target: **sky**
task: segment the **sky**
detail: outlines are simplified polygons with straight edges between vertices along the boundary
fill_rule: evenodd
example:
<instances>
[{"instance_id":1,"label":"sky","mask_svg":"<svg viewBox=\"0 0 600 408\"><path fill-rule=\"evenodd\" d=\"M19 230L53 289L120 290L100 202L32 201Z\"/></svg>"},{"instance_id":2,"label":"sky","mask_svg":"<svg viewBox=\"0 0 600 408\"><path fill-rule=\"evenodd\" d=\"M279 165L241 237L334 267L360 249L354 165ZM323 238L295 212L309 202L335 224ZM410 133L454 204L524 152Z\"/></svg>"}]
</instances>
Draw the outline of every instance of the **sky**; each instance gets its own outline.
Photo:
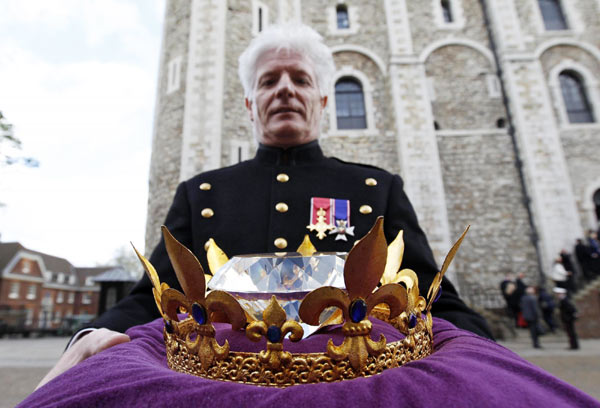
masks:
<instances>
[{"instance_id":1,"label":"sky","mask_svg":"<svg viewBox=\"0 0 600 408\"><path fill-rule=\"evenodd\" d=\"M0 110L13 126L13 135L22 141L21 155L37 159L40 164L36 169L18 165L0 166L0 241L18 242L30 249L65 258L76 266L92 266L109 263L118 250L131 242L143 251L153 121L165 0L1 0L0 8Z\"/></svg>"}]
</instances>

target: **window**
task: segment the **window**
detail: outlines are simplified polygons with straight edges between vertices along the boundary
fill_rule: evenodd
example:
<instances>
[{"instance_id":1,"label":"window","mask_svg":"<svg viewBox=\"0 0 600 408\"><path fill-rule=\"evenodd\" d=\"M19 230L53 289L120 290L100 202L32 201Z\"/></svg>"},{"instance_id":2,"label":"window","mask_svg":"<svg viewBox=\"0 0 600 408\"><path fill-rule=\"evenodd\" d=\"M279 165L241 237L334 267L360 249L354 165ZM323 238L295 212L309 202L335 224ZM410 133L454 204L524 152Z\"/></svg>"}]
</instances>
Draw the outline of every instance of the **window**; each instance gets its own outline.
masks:
<instances>
[{"instance_id":1,"label":"window","mask_svg":"<svg viewBox=\"0 0 600 408\"><path fill-rule=\"evenodd\" d=\"M560 0L538 0L539 5L546 30L564 30L568 28L564 13L563 12Z\"/></svg>"},{"instance_id":2,"label":"window","mask_svg":"<svg viewBox=\"0 0 600 408\"><path fill-rule=\"evenodd\" d=\"M21 267L21 272L25 274L29 274L31 271L31 266L30 261L24 260L23 259L22 269Z\"/></svg>"},{"instance_id":3,"label":"window","mask_svg":"<svg viewBox=\"0 0 600 408\"><path fill-rule=\"evenodd\" d=\"M69 284L71 285L75 285L76 281L76 277L73 275L72 274L69 278Z\"/></svg>"},{"instance_id":4,"label":"window","mask_svg":"<svg viewBox=\"0 0 600 408\"><path fill-rule=\"evenodd\" d=\"M10 299L15 299L19 298L20 285L19 282L12 282L10 287L10 291L8 296L9 298Z\"/></svg>"},{"instance_id":5,"label":"window","mask_svg":"<svg viewBox=\"0 0 600 408\"><path fill-rule=\"evenodd\" d=\"M441 0L441 5L443 17L443 19L445 23L449 23L453 22L453 18L450 0Z\"/></svg>"},{"instance_id":6,"label":"window","mask_svg":"<svg viewBox=\"0 0 600 408\"><path fill-rule=\"evenodd\" d=\"M166 93L168 94L178 90L180 88L181 66L182 58L183 57L179 56L174 58L168 63L167 78L167 86Z\"/></svg>"},{"instance_id":7,"label":"window","mask_svg":"<svg viewBox=\"0 0 600 408\"><path fill-rule=\"evenodd\" d=\"M75 293L71 292L70 292L68 296L68 302L69 304L73 304L74 302L75 297Z\"/></svg>"},{"instance_id":8,"label":"window","mask_svg":"<svg viewBox=\"0 0 600 408\"><path fill-rule=\"evenodd\" d=\"M58 272L57 283L63 283L65 280L65 274L61 272L59 274Z\"/></svg>"},{"instance_id":9,"label":"window","mask_svg":"<svg viewBox=\"0 0 600 408\"><path fill-rule=\"evenodd\" d=\"M82 302L84 304L91 304L92 300L91 299L91 295L89 293L85 293L84 295L83 293Z\"/></svg>"},{"instance_id":10,"label":"window","mask_svg":"<svg viewBox=\"0 0 600 408\"><path fill-rule=\"evenodd\" d=\"M230 152L230 164L233 165L241 162L248 159L250 143L247 141L237 141L233 140L235 141L231 141Z\"/></svg>"},{"instance_id":11,"label":"window","mask_svg":"<svg viewBox=\"0 0 600 408\"><path fill-rule=\"evenodd\" d=\"M337 23L337 28L340 29L349 29L350 27L348 11L347 5L341 4L336 7Z\"/></svg>"},{"instance_id":12,"label":"window","mask_svg":"<svg viewBox=\"0 0 600 408\"><path fill-rule=\"evenodd\" d=\"M44 328L47 326L46 321L47 312L43 311L45 310L40 310L38 314L38 327L43 328Z\"/></svg>"},{"instance_id":13,"label":"window","mask_svg":"<svg viewBox=\"0 0 600 408\"><path fill-rule=\"evenodd\" d=\"M27 299L31 300L36 298L37 294L37 287L35 284L31 284L28 288L28 292L26 296Z\"/></svg>"},{"instance_id":14,"label":"window","mask_svg":"<svg viewBox=\"0 0 600 408\"><path fill-rule=\"evenodd\" d=\"M93 286L94 284L93 278L94 277L90 276L86 278L85 283L86 286Z\"/></svg>"},{"instance_id":15,"label":"window","mask_svg":"<svg viewBox=\"0 0 600 408\"><path fill-rule=\"evenodd\" d=\"M56 311L54 315L54 323L59 323L61 320L61 313L60 311Z\"/></svg>"},{"instance_id":16,"label":"window","mask_svg":"<svg viewBox=\"0 0 600 408\"><path fill-rule=\"evenodd\" d=\"M27 326L31 326L33 322L33 315L34 313L32 309L26 309L26 318L25 325Z\"/></svg>"},{"instance_id":17,"label":"window","mask_svg":"<svg viewBox=\"0 0 600 408\"><path fill-rule=\"evenodd\" d=\"M589 101L588 101L583 80L579 75L572 71L564 71L560 73L559 78L560 86L568 119L570 123L589 123L594 122L594 119Z\"/></svg>"},{"instance_id":18,"label":"window","mask_svg":"<svg viewBox=\"0 0 600 408\"><path fill-rule=\"evenodd\" d=\"M258 1L254 0L252 4L253 4L253 17L252 34L256 35L265 29L268 25L269 18L268 15L268 8L262 3Z\"/></svg>"},{"instance_id":19,"label":"window","mask_svg":"<svg viewBox=\"0 0 600 408\"><path fill-rule=\"evenodd\" d=\"M367 128L365 109L363 90L360 82L353 78L346 77L340 79L335 86L335 96L337 123L337 129L363 129Z\"/></svg>"},{"instance_id":20,"label":"window","mask_svg":"<svg viewBox=\"0 0 600 408\"><path fill-rule=\"evenodd\" d=\"M63 303L64 299L64 295L63 292L59 291L56 296L56 303L59 304Z\"/></svg>"},{"instance_id":21,"label":"window","mask_svg":"<svg viewBox=\"0 0 600 408\"><path fill-rule=\"evenodd\" d=\"M105 310L107 310L111 308L117 303L117 288L115 287L110 287L107 291L106 295L105 306Z\"/></svg>"}]
</instances>

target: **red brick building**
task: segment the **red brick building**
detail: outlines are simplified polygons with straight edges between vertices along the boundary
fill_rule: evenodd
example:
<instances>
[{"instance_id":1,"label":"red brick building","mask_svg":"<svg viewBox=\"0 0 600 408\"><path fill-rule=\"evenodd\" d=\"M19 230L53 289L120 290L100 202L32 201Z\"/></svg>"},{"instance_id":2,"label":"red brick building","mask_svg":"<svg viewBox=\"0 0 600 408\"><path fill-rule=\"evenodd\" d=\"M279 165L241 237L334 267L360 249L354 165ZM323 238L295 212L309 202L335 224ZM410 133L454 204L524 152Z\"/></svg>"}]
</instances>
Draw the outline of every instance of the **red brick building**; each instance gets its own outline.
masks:
<instances>
[{"instance_id":1,"label":"red brick building","mask_svg":"<svg viewBox=\"0 0 600 408\"><path fill-rule=\"evenodd\" d=\"M94 277L114 267L76 268L66 259L27 249L17 242L11 243L0 243L0 310L3 316L19 316L20 324L29 329L46 328L50 329L59 327L64 319L78 316L84 318L86 314L90 319L97 314L100 286L93 281Z\"/></svg>"}]
</instances>

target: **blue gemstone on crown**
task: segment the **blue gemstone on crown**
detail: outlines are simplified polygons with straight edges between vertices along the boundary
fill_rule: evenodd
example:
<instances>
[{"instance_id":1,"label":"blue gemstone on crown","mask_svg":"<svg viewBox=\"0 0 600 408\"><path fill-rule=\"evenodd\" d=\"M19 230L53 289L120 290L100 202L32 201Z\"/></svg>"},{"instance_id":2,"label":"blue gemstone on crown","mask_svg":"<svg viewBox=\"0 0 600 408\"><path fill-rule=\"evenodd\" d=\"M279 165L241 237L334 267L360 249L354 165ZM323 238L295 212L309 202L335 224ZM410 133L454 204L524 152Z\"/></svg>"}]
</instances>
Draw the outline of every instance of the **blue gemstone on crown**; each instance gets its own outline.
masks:
<instances>
[{"instance_id":1,"label":"blue gemstone on crown","mask_svg":"<svg viewBox=\"0 0 600 408\"><path fill-rule=\"evenodd\" d=\"M440 284L439 289L439 290L433 302L436 302L440 297L442 293L442 287Z\"/></svg>"},{"instance_id":2,"label":"blue gemstone on crown","mask_svg":"<svg viewBox=\"0 0 600 408\"><path fill-rule=\"evenodd\" d=\"M192 315L194 319L197 323L201 325L205 324L207 320L207 316L206 309L201 305L195 302L192 306Z\"/></svg>"},{"instance_id":3,"label":"blue gemstone on crown","mask_svg":"<svg viewBox=\"0 0 600 408\"><path fill-rule=\"evenodd\" d=\"M409 318L408 325L409 329L413 329L416 326L417 322L417 317L416 315L411 313Z\"/></svg>"},{"instance_id":4,"label":"blue gemstone on crown","mask_svg":"<svg viewBox=\"0 0 600 408\"><path fill-rule=\"evenodd\" d=\"M167 332L167 333L172 334L174 332L174 328L170 320L166 320L165 323L165 328Z\"/></svg>"},{"instance_id":5,"label":"blue gemstone on crown","mask_svg":"<svg viewBox=\"0 0 600 408\"><path fill-rule=\"evenodd\" d=\"M367 306L366 302L362 299L355 299L351 304L349 309L350 315L351 320L355 323L357 323L365 319L367 312Z\"/></svg>"},{"instance_id":6,"label":"blue gemstone on crown","mask_svg":"<svg viewBox=\"0 0 600 408\"><path fill-rule=\"evenodd\" d=\"M278 327L273 325L268 328L266 338L267 336L268 341L272 343L276 343L280 342L281 336L281 329Z\"/></svg>"}]
</instances>

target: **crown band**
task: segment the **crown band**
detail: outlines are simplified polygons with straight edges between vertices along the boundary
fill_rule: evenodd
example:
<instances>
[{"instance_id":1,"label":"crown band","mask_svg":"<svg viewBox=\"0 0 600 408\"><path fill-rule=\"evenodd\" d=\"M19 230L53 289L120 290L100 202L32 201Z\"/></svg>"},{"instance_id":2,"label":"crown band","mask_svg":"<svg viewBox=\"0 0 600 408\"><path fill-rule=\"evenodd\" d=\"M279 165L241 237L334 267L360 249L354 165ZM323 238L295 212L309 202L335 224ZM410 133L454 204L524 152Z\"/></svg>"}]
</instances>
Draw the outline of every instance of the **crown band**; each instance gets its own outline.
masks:
<instances>
[{"instance_id":1,"label":"crown band","mask_svg":"<svg viewBox=\"0 0 600 408\"><path fill-rule=\"evenodd\" d=\"M285 387L294 385L324 382L332 382L376 375L387 369L399 367L409 362L421 359L431 354L433 350L431 337L427 331L416 331L401 340L388 343L382 353L377 356L369 356L365 367L362 371L354 370L347 359L337 361L322 353L292 353L290 361L279 369L273 369L262 362L259 353L230 351L224 359L216 361L206 370L201 363L200 357L187 346L184 333L189 333L197 328L193 319L189 318L179 323L180 335L171 334L164 330L168 367L173 370L209 379L264 386Z\"/></svg>"}]
</instances>

